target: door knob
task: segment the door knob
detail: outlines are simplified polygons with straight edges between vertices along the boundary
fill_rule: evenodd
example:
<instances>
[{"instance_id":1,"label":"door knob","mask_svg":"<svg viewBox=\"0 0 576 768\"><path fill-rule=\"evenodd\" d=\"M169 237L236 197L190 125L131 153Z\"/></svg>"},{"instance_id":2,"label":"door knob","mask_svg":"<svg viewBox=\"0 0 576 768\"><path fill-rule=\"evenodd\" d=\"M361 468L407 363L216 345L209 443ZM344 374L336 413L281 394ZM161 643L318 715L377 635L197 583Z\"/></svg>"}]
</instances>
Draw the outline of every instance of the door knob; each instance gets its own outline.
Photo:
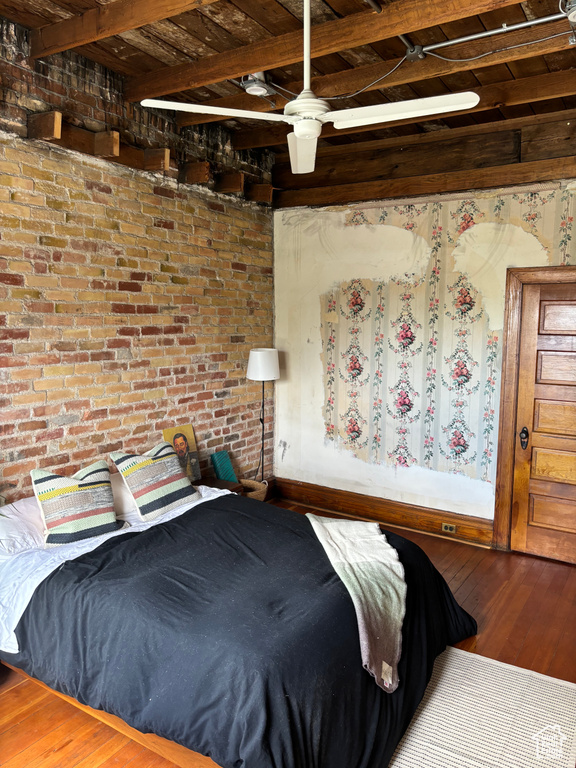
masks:
<instances>
[{"instance_id":1,"label":"door knob","mask_svg":"<svg viewBox=\"0 0 576 768\"><path fill-rule=\"evenodd\" d=\"M520 432L519 434L521 446L524 450L527 448L528 444L529 432L526 426L524 426Z\"/></svg>"}]
</instances>

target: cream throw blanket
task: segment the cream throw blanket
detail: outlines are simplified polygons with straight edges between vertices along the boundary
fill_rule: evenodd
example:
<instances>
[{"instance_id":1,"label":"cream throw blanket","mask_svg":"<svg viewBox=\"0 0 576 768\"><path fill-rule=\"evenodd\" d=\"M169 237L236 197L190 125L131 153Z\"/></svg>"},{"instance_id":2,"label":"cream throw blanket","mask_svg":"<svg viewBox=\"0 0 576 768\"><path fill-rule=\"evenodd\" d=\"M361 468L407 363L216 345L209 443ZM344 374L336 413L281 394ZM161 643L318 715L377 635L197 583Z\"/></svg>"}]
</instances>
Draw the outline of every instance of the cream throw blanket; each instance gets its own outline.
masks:
<instances>
[{"instance_id":1,"label":"cream throw blanket","mask_svg":"<svg viewBox=\"0 0 576 768\"><path fill-rule=\"evenodd\" d=\"M348 590L355 608L358 625L362 660L364 668L373 675L378 685L388 692L396 690L399 681L397 667L401 653L401 634L406 602L406 587L403 568L396 551L388 542L377 523L343 520L321 517L308 513L307 516L334 569Z\"/></svg>"}]
</instances>

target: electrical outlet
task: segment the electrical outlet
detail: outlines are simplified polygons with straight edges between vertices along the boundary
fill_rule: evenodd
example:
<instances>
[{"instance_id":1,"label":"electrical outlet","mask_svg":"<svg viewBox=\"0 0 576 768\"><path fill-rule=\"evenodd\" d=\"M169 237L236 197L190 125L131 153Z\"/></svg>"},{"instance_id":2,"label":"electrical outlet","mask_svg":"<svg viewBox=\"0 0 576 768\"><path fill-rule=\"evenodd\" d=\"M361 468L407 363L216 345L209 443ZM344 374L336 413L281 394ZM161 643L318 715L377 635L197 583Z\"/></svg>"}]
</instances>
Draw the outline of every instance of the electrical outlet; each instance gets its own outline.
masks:
<instances>
[{"instance_id":1,"label":"electrical outlet","mask_svg":"<svg viewBox=\"0 0 576 768\"><path fill-rule=\"evenodd\" d=\"M456 531L456 527L454 524L446 523L442 523L442 532L455 533Z\"/></svg>"}]
</instances>

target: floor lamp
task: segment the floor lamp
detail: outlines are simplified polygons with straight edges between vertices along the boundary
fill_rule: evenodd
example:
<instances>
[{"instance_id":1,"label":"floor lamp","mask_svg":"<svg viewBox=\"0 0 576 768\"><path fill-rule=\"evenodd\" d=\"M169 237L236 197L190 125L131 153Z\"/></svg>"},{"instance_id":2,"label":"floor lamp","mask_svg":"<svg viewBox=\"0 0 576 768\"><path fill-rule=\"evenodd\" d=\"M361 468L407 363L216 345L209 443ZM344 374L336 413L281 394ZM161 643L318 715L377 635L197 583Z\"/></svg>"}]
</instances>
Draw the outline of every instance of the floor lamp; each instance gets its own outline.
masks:
<instances>
[{"instance_id":1,"label":"floor lamp","mask_svg":"<svg viewBox=\"0 0 576 768\"><path fill-rule=\"evenodd\" d=\"M261 411L260 419L261 425L261 447L259 464L256 473L256 478L261 467L261 480L264 481L264 438L265 434L264 411L265 402L264 393L264 382L279 379L279 363L278 350L271 348L257 348L250 351L247 372L247 379L262 382L262 388Z\"/></svg>"}]
</instances>

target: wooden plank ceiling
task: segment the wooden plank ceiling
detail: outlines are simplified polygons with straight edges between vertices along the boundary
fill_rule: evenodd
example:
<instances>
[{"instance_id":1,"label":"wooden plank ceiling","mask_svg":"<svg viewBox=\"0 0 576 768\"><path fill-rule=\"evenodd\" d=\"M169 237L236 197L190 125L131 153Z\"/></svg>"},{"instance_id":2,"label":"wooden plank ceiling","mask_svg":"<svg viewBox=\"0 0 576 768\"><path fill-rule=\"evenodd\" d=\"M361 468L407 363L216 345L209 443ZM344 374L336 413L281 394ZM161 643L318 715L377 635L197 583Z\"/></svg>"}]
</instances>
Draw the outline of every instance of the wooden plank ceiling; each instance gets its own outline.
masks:
<instances>
[{"instance_id":1,"label":"wooden plank ceiling","mask_svg":"<svg viewBox=\"0 0 576 768\"><path fill-rule=\"evenodd\" d=\"M277 123L226 120L236 148L270 147L277 155L273 178L277 206L326 204L479 187L575 176L576 134L576 35L566 15L531 26L516 26L564 13L566 0L504 0L371 0L312 0L312 84L317 97L341 99L329 102L334 110L474 89L480 96L480 103L468 112L338 131L328 124L323 127L314 174L292 175L286 152L287 127ZM302 86L302 0L10 0L0 0L0 14L31 29L32 56L39 59L70 48L124 76L127 102L156 97L261 111L279 111ZM237 82L240 77L262 70L278 92L267 99L247 95ZM403 60L409 46L429 47L470 36L475 38L432 50L416 61ZM180 126L213 122L219 118L178 113ZM502 34L477 37L482 32L514 27Z\"/></svg>"}]
</instances>

